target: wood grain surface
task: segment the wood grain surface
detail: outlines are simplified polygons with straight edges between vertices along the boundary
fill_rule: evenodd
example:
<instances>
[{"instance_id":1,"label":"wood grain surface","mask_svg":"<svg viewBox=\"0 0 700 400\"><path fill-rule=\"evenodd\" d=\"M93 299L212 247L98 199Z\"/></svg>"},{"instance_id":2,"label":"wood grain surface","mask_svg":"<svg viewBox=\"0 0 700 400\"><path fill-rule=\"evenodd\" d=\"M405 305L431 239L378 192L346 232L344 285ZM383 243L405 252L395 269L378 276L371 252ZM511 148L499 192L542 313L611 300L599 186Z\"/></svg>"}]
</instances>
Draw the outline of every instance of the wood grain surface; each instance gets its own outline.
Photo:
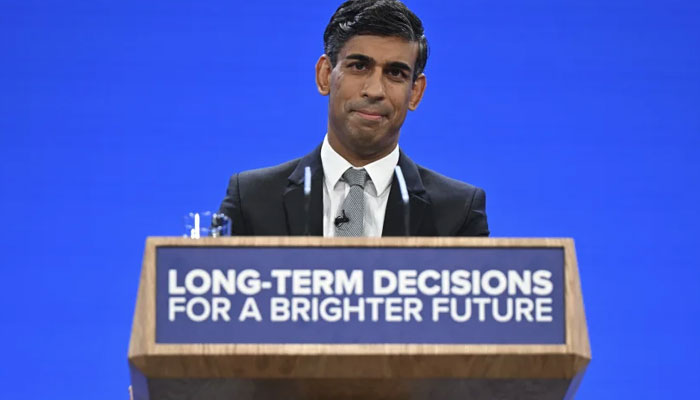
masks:
<instances>
[{"instance_id":1,"label":"wood grain surface","mask_svg":"<svg viewBox=\"0 0 700 400\"><path fill-rule=\"evenodd\" d=\"M424 238L415 237L351 238L295 237L237 237L192 239L172 237L152 237L147 239L129 350L129 363L148 379L196 379L219 378L246 380L285 379L297 382L331 382L335 380L350 382L407 380L413 383L415 379L498 380L551 380L555 382L569 382L585 370L591 356L573 240L564 238ZM565 257L565 287L566 345L453 345L431 344L232 344L155 344L155 261L156 247L169 247L451 247L474 248L563 248Z\"/></svg>"}]
</instances>

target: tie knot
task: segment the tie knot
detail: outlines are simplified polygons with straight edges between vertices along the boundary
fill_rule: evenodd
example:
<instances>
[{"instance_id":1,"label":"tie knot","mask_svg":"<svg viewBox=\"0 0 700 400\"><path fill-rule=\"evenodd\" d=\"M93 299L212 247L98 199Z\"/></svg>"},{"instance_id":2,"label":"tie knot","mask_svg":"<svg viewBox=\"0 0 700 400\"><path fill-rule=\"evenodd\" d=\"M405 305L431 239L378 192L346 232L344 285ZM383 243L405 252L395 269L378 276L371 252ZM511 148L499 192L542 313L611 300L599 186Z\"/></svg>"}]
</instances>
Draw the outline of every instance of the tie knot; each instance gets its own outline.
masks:
<instances>
[{"instance_id":1,"label":"tie knot","mask_svg":"<svg viewBox=\"0 0 700 400\"><path fill-rule=\"evenodd\" d=\"M364 187L369 178L368 174L365 169L360 169L348 168L342 176L344 181L351 186L359 186L364 189Z\"/></svg>"}]
</instances>

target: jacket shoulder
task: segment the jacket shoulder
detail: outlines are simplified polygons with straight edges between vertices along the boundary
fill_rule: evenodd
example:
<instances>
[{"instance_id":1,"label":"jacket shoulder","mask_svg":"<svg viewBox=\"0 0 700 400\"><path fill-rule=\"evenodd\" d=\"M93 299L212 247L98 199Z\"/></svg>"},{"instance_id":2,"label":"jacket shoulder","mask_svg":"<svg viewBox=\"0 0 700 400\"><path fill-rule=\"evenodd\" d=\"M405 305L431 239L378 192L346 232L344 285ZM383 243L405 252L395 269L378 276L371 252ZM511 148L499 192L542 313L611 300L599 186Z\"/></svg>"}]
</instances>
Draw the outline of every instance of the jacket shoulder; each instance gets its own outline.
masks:
<instances>
[{"instance_id":1,"label":"jacket shoulder","mask_svg":"<svg viewBox=\"0 0 700 400\"><path fill-rule=\"evenodd\" d=\"M233 235L240 235L281 234L284 224L280 225L280 221L285 221L284 211L282 205L284 191L288 183L288 178L299 162L299 158L275 166L245 171L233 174L230 179L225 198L222 202L219 210L231 218Z\"/></svg>"},{"instance_id":2,"label":"jacket shoulder","mask_svg":"<svg viewBox=\"0 0 700 400\"><path fill-rule=\"evenodd\" d=\"M280 182L286 184L288 178L300 161L300 157L275 166L243 171L237 174L239 187L241 190L246 189L251 189L257 187L263 187L271 184L279 187Z\"/></svg>"},{"instance_id":3,"label":"jacket shoulder","mask_svg":"<svg viewBox=\"0 0 700 400\"><path fill-rule=\"evenodd\" d=\"M422 181L433 207L433 215L440 234L448 236L489 236L485 207L485 193L483 189L474 185L451 178L422 166L417 166Z\"/></svg>"},{"instance_id":4,"label":"jacket shoulder","mask_svg":"<svg viewBox=\"0 0 700 400\"><path fill-rule=\"evenodd\" d=\"M427 191L433 200L442 200L441 195L443 195L448 198L459 198L468 197L478 190L483 190L483 189L468 183L451 178L432 170L419 165L418 168L421 179Z\"/></svg>"}]
</instances>

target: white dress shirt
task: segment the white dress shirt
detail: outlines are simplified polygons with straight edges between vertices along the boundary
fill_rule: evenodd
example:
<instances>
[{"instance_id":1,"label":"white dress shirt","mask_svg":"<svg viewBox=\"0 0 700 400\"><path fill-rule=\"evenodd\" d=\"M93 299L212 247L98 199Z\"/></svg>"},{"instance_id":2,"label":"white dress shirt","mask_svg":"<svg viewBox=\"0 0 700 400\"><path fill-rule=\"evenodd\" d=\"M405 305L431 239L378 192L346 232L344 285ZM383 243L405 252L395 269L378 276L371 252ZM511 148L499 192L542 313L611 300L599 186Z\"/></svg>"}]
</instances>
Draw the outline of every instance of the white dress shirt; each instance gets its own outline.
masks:
<instances>
[{"instance_id":1,"label":"white dress shirt","mask_svg":"<svg viewBox=\"0 0 700 400\"><path fill-rule=\"evenodd\" d=\"M370 179L364 187L364 201L365 199L363 222L364 236L377 237L382 235L385 213L395 167L399 158L399 149L398 144L390 154L363 167L367 172ZM323 228L325 237L335 237L335 218L341 214L343 202L350 188L341 178L345 171L349 168L355 168L329 145L327 134L321 147L321 158L324 175L323 202Z\"/></svg>"}]
</instances>

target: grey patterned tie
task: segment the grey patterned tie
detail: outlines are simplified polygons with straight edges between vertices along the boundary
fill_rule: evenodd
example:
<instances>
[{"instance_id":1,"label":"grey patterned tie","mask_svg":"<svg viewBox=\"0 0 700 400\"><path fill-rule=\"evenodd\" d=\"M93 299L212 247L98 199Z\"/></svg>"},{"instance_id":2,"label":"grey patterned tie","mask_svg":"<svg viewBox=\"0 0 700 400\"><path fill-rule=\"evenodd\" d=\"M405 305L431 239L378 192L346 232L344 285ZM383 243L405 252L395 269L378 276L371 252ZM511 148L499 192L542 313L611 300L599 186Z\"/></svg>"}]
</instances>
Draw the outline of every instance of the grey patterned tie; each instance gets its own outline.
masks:
<instances>
[{"instance_id":1,"label":"grey patterned tie","mask_svg":"<svg viewBox=\"0 0 700 400\"><path fill-rule=\"evenodd\" d=\"M346 217L350 221L336 225L336 236L355 237L363 236L364 197L364 187L369 177L365 169L357 169L349 168L342 176L343 181L350 185L350 189L343 203L341 215Z\"/></svg>"}]
</instances>

